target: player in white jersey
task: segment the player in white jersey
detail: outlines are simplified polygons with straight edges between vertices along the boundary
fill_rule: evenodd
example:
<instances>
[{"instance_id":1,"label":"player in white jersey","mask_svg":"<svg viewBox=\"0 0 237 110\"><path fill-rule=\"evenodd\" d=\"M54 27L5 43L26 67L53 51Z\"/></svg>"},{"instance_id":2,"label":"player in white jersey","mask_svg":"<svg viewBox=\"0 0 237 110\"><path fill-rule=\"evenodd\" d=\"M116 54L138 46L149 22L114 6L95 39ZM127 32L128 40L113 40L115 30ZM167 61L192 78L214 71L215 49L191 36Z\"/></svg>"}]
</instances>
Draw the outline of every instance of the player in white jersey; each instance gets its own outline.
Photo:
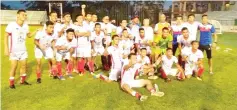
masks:
<instances>
[{"instance_id":1,"label":"player in white jersey","mask_svg":"<svg viewBox=\"0 0 237 110\"><path fill-rule=\"evenodd\" d=\"M46 24L46 29L38 32L35 37L35 41L34 41L36 46L35 47L35 56L37 63L36 71L37 79L37 83L41 83L41 60L43 56L46 60L48 60L49 66L50 64L49 69L55 77L57 71L56 64L54 56L55 56L54 49L55 40L57 39L57 36L54 36L53 32L54 30L54 23L50 21L47 21Z\"/></svg>"},{"instance_id":2,"label":"player in white jersey","mask_svg":"<svg viewBox=\"0 0 237 110\"><path fill-rule=\"evenodd\" d=\"M106 49L105 50L104 54L107 55L111 55L112 65L111 70L109 74L109 77L107 77L101 74L96 75L96 77L106 81L107 82L118 81L121 71L122 67L123 53L123 51L119 48L118 43L119 45L119 36L117 35L113 35L112 39L113 41L112 46L111 46Z\"/></svg>"},{"instance_id":3,"label":"player in white jersey","mask_svg":"<svg viewBox=\"0 0 237 110\"><path fill-rule=\"evenodd\" d=\"M154 68L154 67L151 63L149 57L147 56L147 52L146 48L142 48L141 50L141 54L137 56L137 60L140 65L141 63L141 68L138 70L140 71L139 74L142 75L148 75L148 79L157 79L158 77L154 75L154 71L155 73Z\"/></svg>"},{"instance_id":4,"label":"player in white jersey","mask_svg":"<svg viewBox=\"0 0 237 110\"><path fill-rule=\"evenodd\" d=\"M144 29L145 33L145 38L146 38L151 41L153 40L154 34L153 28L150 26L149 27L150 23L150 20L148 19L144 19L143 21L143 25L145 25L141 27Z\"/></svg>"},{"instance_id":5,"label":"player in white jersey","mask_svg":"<svg viewBox=\"0 0 237 110\"><path fill-rule=\"evenodd\" d=\"M195 15L194 14L190 14L189 16L188 14L188 22L186 22L184 23L184 27L187 27L189 31L190 35L189 35L192 40L197 40L197 34L198 26L201 24L198 22L193 20L195 20Z\"/></svg>"},{"instance_id":6,"label":"player in white jersey","mask_svg":"<svg viewBox=\"0 0 237 110\"><path fill-rule=\"evenodd\" d=\"M127 29L128 33L131 34L130 30L127 26L127 20L121 20L120 25L121 26L117 27L116 32L117 35L121 36L123 29Z\"/></svg>"},{"instance_id":7,"label":"player in white jersey","mask_svg":"<svg viewBox=\"0 0 237 110\"><path fill-rule=\"evenodd\" d=\"M151 54L150 42L151 42L150 38L149 38L145 36L145 32L144 28L140 28L139 31L139 37L138 35L135 39L135 47L137 51L138 55L140 53L140 49L142 48L146 48L147 49L147 53L150 54Z\"/></svg>"},{"instance_id":8,"label":"player in white jersey","mask_svg":"<svg viewBox=\"0 0 237 110\"><path fill-rule=\"evenodd\" d=\"M129 26L131 30L131 35L135 38L137 36L139 36L139 27L140 29L139 21L139 17L138 16L134 16L132 19L131 24Z\"/></svg>"},{"instance_id":9,"label":"player in white jersey","mask_svg":"<svg viewBox=\"0 0 237 110\"><path fill-rule=\"evenodd\" d=\"M55 48L57 49L56 56L57 66L58 72L57 70L58 74L58 78L61 80L65 80L64 76L63 78L62 70L62 66L61 61L64 60L66 61L67 65L66 70L66 74L69 78L73 78L72 76L73 64L72 55L76 46L75 43L74 35L75 37L74 30L70 28L66 30L66 37L61 37L56 41Z\"/></svg>"},{"instance_id":10,"label":"player in white jersey","mask_svg":"<svg viewBox=\"0 0 237 110\"><path fill-rule=\"evenodd\" d=\"M153 86L152 82L150 80L142 79L138 79L137 80L138 70L141 66L141 65L137 63L137 57L135 53L131 53L128 58L130 59L126 62L124 62L124 65L121 74L121 88L125 91L139 99L141 101L143 101L147 99L147 96L142 95L134 90L133 89L133 88L137 88L146 87L147 90L150 91L152 96L157 96L161 97L164 96L164 93L159 91L158 88L158 87Z\"/></svg>"},{"instance_id":11,"label":"player in white jersey","mask_svg":"<svg viewBox=\"0 0 237 110\"><path fill-rule=\"evenodd\" d=\"M116 33L116 26L114 26L114 25L110 23L110 20L108 16L104 16L102 20L103 20L103 23L101 23L101 28L104 32L106 36L106 40L105 44L108 46L111 42L111 35L114 33Z\"/></svg>"},{"instance_id":12,"label":"player in white jersey","mask_svg":"<svg viewBox=\"0 0 237 110\"><path fill-rule=\"evenodd\" d=\"M74 62L77 62L77 70L79 73L79 75L83 75L85 72L84 67L86 63L86 59L88 62L89 69L90 71L92 67L89 64L92 62L91 57L91 47L90 34L89 30L85 30L87 29L83 26L83 17L84 16L80 15L78 17L77 15L77 20L78 24L75 28L76 40L76 50L75 50L73 55L74 59Z\"/></svg>"},{"instance_id":13,"label":"player in white jersey","mask_svg":"<svg viewBox=\"0 0 237 110\"><path fill-rule=\"evenodd\" d=\"M49 13L49 21L53 22L54 24L54 33L53 31L54 37L55 35L58 39L59 36L58 35L61 28L61 24L57 22L57 17L58 19L57 14L57 12L55 11L53 11ZM44 30L45 30L47 26L46 25L45 23L43 29Z\"/></svg>"},{"instance_id":14,"label":"player in white jersey","mask_svg":"<svg viewBox=\"0 0 237 110\"><path fill-rule=\"evenodd\" d=\"M90 13L87 13L85 18L83 22L83 25L86 30L92 32L93 30L90 26L90 24L92 16Z\"/></svg>"},{"instance_id":15,"label":"player in white jersey","mask_svg":"<svg viewBox=\"0 0 237 110\"><path fill-rule=\"evenodd\" d=\"M122 51L123 49L123 59L126 59L128 55L129 55L131 51L134 47L134 45L132 44L134 44L132 40L129 38L131 38L128 33L127 29L123 29L121 39L119 43L119 47Z\"/></svg>"},{"instance_id":16,"label":"player in white jersey","mask_svg":"<svg viewBox=\"0 0 237 110\"><path fill-rule=\"evenodd\" d=\"M202 51L198 49L199 45L199 42L197 41L192 41L192 47L187 49L184 51L182 51L182 55L186 63L185 64L185 74L187 78L189 78L193 75L197 74L197 77L195 77L199 80L203 80L201 78L202 73L203 75L204 69L203 62L202 60L204 56L203 57L203 53Z\"/></svg>"},{"instance_id":17,"label":"player in white jersey","mask_svg":"<svg viewBox=\"0 0 237 110\"><path fill-rule=\"evenodd\" d=\"M178 61L180 65L184 68L184 65L185 63L182 59L181 53L182 54L181 52L186 50L187 49L191 47L191 42L193 41L191 37L190 39L189 33L190 34L188 30L189 29L185 27L180 31L182 31L182 35L179 35L177 38L178 47L180 51L179 53L180 53L178 57Z\"/></svg>"},{"instance_id":18,"label":"player in white jersey","mask_svg":"<svg viewBox=\"0 0 237 110\"><path fill-rule=\"evenodd\" d=\"M94 27L95 27L94 31L91 33L91 37L90 39L92 43L92 61L91 63L93 64L89 64L92 66L92 70L90 71L94 72L95 68L94 70L95 67L93 66L95 66L96 56L103 55L104 51L104 48L103 43L105 39L105 35L103 31L102 32L100 23L96 23Z\"/></svg>"},{"instance_id":19,"label":"player in white jersey","mask_svg":"<svg viewBox=\"0 0 237 110\"><path fill-rule=\"evenodd\" d=\"M66 30L70 28L75 29L75 25L71 22L71 14L69 12L65 12L63 16L64 22L65 23L61 24L58 34L60 34L57 36L61 37L65 37L66 35Z\"/></svg>"},{"instance_id":20,"label":"player in white jersey","mask_svg":"<svg viewBox=\"0 0 237 110\"><path fill-rule=\"evenodd\" d=\"M21 64L20 71L21 81L20 79L20 84L26 85L30 85L29 83L25 81L26 77L26 66L27 62L26 60L28 56L26 47L25 43L26 39L26 37L30 37L35 34L35 32L31 33L30 34L28 24L25 23L26 17L27 19L27 14L25 10L18 10L17 13L17 18L15 22L12 22L8 24L5 31L4 48L5 48L4 51L5 55L10 57L11 65L10 76L9 80L10 86L10 88L15 89L15 85L14 84L15 78L14 78L16 73L15 73L17 68L18 62Z\"/></svg>"},{"instance_id":21,"label":"player in white jersey","mask_svg":"<svg viewBox=\"0 0 237 110\"><path fill-rule=\"evenodd\" d=\"M184 80L185 78L184 73L182 68L178 63L178 61L176 57L174 56L173 55L171 47L170 49L169 47L166 51L165 55L162 55L159 59L161 62L161 66L160 70L161 76L164 80L165 79L166 82L170 82L171 80L172 79L168 78L168 75L176 76L178 80ZM172 68L173 64L175 64L177 69Z\"/></svg>"}]
</instances>

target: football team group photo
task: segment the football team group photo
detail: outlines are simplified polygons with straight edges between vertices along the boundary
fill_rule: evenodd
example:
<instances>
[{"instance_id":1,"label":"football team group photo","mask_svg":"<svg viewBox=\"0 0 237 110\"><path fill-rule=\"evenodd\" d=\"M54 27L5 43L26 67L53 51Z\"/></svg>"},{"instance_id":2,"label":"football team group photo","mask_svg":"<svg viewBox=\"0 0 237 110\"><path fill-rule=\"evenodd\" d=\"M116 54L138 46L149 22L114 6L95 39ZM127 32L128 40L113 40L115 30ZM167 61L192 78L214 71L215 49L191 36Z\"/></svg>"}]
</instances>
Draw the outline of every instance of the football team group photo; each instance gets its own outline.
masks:
<instances>
[{"instance_id":1,"label":"football team group photo","mask_svg":"<svg viewBox=\"0 0 237 110\"><path fill-rule=\"evenodd\" d=\"M1 75L1 108L5 110L22 109L29 109L34 110L42 109L47 110L64 109L99 109L103 110L112 109L140 109L144 110L175 109L215 110L220 109L234 110L237 109L237 76L236 72L237 32L237 3L233 1L144 1L57 1L53 2L45 1L2 1L1 4Z\"/></svg>"}]
</instances>

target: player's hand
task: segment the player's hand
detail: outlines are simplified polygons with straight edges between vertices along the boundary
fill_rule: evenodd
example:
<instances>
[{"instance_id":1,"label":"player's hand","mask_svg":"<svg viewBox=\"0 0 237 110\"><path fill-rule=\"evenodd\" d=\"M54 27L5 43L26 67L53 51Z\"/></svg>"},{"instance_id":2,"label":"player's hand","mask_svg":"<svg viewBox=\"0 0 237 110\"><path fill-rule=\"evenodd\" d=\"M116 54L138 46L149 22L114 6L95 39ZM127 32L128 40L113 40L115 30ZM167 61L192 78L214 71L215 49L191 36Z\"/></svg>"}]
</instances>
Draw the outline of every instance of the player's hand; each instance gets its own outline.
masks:
<instances>
[{"instance_id":1,"label":"player's hand","mask_svg":"<svg viewBox=\"0 0 237 110\"><path fill-rule=\"evenodd\" d=\"M139 76L136 76L135 79L139 79Z\"/></svg>"},{"instance_id":2,"label":"player's hand","mask_svg":"<svg viewBox=\"0 0 237 110\"><path fill-rule=\"evenodd\" d=\"M107 34L107 29L105 27L104 32L106 36Z\"/></svg>"},{"instance_id":3,"label":"player's hand","mask_svg":"<svg viewBox=\"0 0 237 110\"><path fill-rule=\"evenodd\" d=\"M4 53L6 56L10 56L8 55L10 54L7 48Z\"/></svg>"},{"instance_id":4,"label":"player's hand","mask_svg":"<svg viewBox=\"0 0 237 110\"><path fill-rule=\"evenodd\" d=\"M85 9L86 7L86 5L84 4L80 6L82 7L80 8Z\"/></svg>"}]
</instances>

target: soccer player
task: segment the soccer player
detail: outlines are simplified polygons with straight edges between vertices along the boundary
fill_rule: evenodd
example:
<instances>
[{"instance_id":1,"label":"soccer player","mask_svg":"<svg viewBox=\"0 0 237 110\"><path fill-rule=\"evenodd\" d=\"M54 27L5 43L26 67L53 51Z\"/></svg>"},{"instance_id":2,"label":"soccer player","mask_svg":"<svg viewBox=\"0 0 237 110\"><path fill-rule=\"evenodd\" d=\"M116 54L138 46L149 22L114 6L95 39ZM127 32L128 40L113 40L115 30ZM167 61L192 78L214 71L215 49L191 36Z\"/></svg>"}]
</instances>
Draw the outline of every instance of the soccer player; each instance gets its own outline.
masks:
<instances>
[{"instance_id":1,"label":"soccer player","mask_svg":"<svg viewBox=\"0 0 237 110\"><path fill-rule=\"evenodd\" d=\"M88 12L86 15L86 16L83 22L83 25L87 31L91 31L90 32L94 30L90 27L90 23L92 18L92 14Z\"/></svg>"},{"instance_id":2,"label":"soccer player","mask_svg":"<svg viewBox=\"0 0 237 110\"><path fill-rule=\"evenodd\" d=\"M58 73L58 78L61 80L65 80L64 76L63 78L62 70L62 66L61 61L64 60L62 59L67 60L66 74L69 78L73 78L72 74L73 68L73 64L72 55L74 51L75 46L73 42L75 42L74 35L75 37L74 30L71 28L70 28L66 30L66 37L60 37L56 42L55 47L57 51L56 53L56 57Z\"/></svg>"},{"instance_id":3,"label":"soccer player","mask_svg":"<svg viewBox=\"0 0 237 110\"><path fill-rule=\"evenodd\" d=\"M182 35L180 35L177 37L177 41L180 55L179 53L178 57L178 61L180 65L184 68L185 68L185 63L182 58L182 51L184 51L189 48L191 47L191 42L193 41L192 38L189 37L189 33L188 28L184 27L183 29L182 27Z\"/></svg>"},{"instance_id":4,"label":"soccer player","mask_svg":"<svg viewBox=\"0 0 237 110\"><path fill-rule=\"evenodd\" d=\"M159 23L156 24L154 30L157 35L155 36L161 36L163 31L161 30L165 27L167 27L169 29L170 28L170 24L167 22L166 21L166 16L163 14L160 15Z\"/></svg>"},{"instance_id":5,"label":"soccer player","mask_svg":"<svg viewBox=\"0 0 237 110\"><path fill-rule=\"evenodd\" d=\"M146 87L147 90L150 91L152 96L156 96L160 97L164 96L164 93L159 91L153 86L151 81L149 80L143 79L139 79L135 78L138 73L138 69L140 68L140 64L137 64L137 58L136 54L132 53L131 53L128 58L129 58L129 61L124 64L123 69L121 75L121 87L122 89L138 99L138 100L143 101L147 99L147 96L143 95L142 95L134 90L133 89L133 88L137 88Z\"/></svg>"},{"instance_id":6,"label":"soccer player","mask_svg":"<svg viewBox=\"0 0 237 110\"><path fill-rule=\"evenodd\" d=\"M140 29L139 21L139 17L138 16L134 16L132 19L131 24L129 26L131 30L131 33L134 38L138 36L139 36L139 27Z\"/></svg>"},{"instance_id":7,"label":"soccer player","mask_svg":"<svg viewBox=\"0 0 237 110\"><path fill-rule=\"evenodd\" d=\"M168 75L172 75L175 76L176 74L177 79L180 80L184 80L185 78L185 76L182 68L178 63L178 61L176 57L174 56L173 55L172 50L171 48L167 48L166 53L165 55L162 55L161 59L158 60L161 60L161 66L160 70L161 76L164 80L165 79L166 82L170 82L171 80L172 79L168 78ZM175 64L177 68L178 69L172 69L173 64Z\"/></svg>"},{"instance_id":8,"label":"soccer player","mask_svg":"<svg viewBox=\"0 0 237 110\"><path fill-rule=\"evenodd\" d=\"M116 26L115 26L112 24L110 22L109 16L104 16L102 20L104 22L102 23L101 24L101 29L104 31L105 35L105 40L104 44L103 44L105 48L106 48L111 45L111 38L112 34L116 33ZM111 64L111 60L110 62L111 56L109 55L106 56L102 55L101 57L102 61L103 69L107 71L110 70Z\"/></svg>"},{"instance_id":9,"label":"soccer player","mask_svg":"<svg viewBox=\"0 0 237 110\"><path fill-rule=\"evenodd\" d=\"M95 24L98 23L97 20L98 18L96 14L92 14L91 23L90 21L90 26L91 30L89 31L93 32L95 28Z\"/></svg>"},{"instance_id":10,"label":"soccer player","mask_svg":"<svg viewBox=\"0 0 237 110\"><path fill-rule=\"evenodd\" d=\"M111 42L111 41L110 37L111 39L111 33L116 32L116 29L117 27L110 23L110 21L109 16L104 16L102 20L104 22L102 23L101 24L101 28L104 32L107 38L107 36L109 37L105 40L108 40L105 42L109 43Z\"/></svg>"},{"instance_id":11,"label":"soccer player","mask_svg":"<svg viewBox=\"0 0 237 110\"><path fill-rule=\"evenodd\" d=\"M116 30L117 35L121 36L123 29L127 29L128 33L131 34L130 30L127 26L127 20L121 20L119 28L118 26Z\"/></svg>"},{"instance_id":12,"label":"soccer player","mask_svg":"<svg viewBox=\"0 0 237 110\"><path fill-rule=\"evenodd\" d=\"M178 47L177 37L182 34L181 31L184 26L183 25L182 20L182 16L177 16L176 19L176 24L172 25L171 24L171 29L173 36L173 45L172 43L173 47L172 45L173 49L172 47L173 51L173 54L174 56Z\"/></svg>"},{"instance_id":13,"label":"soccer player","mask_svg":"<svg viewBox=\"0 0 237 110\"><path fill-rule=\"evenodd\" d=\"M11 89L15 89L15 85L14 84L16 71L18 63L18 61L21 65L20 70L20 75L21 79L20 80L20 84L25 85L32 85L25 81L26 79L26 70L27 60L26 60L28 56L27 51L25 44L26 37L30 37L36 33L37 32L30 33L29 30L28 24L24 23L27 18L27 14L25 10L18 10L17 12L16 21L8 24L5 31L4 48L5 48L4 51L5 55L10 57L11 66L9 82L10 83L10 87Z\"/></svg>"},{"instance_id":14,"label":"soccer player","mask_svg":"<svg viewBox=\"0 0 237 110\"><path fill-rule=\"evenodd\" d=\"M187 78L189 78L193 75L197 74L197 77L196 78L201 81L201 76L204 71L203 63L202 61L203 57L203 53L202 51L198 49L199 45L199 42L197 41L192 41L192 47L182 52L182 55L186 63L185 64L185 74Z\"/></svg>"},{"instance_id":15,"label":"soccer player","mask_svg":"<svg viewBox=\"0 0 237 110\"><path fill-rule=\"evenodd\" d=\"M212 48L215 48L217 44L217 35L216 35L214 26L212 24L208 23L208 16L206 15L202 15L202 24L199 25L200 35L200 44L199 49L202 51L206 50L206 54L208 59L209 70L210 74L213 74L212 65ZM214 40L212 40L212 37L214 37Z\"/></svg>"},{"instance_id":16,"label":"soccer player","mask_svg":"<svg viewBox=\"0 0 237 110\"><path fill-rule=\"evenodd\" d=\"M138 63L141 64L141 68L139 69L140 73L140 75L148 75L148 79L157 79L158 77L154 75L154 71L155 73L153 65L152 66L149 58L147 55L147 51L146 48L142 48L141 51L141 55L138 55L137 58Z\"/></svg>"},{"instance_id":17,"label":"soccer player","mask_svg":"<svg viewBox=\"0 0 237 110\"><path fill-rule=\"evenodd\" d=\"M136 53L140 54L140 49L142 48L146 48L147 49L147 53L150 54L151 54L150 44L149 41L150 43L150 38L145 36L145 32L144 28L140 28L139 31L139 37L138 35L135 39L135 43Z\"/></svg>"},{"instance_id":18,"label":"soccer player","mask_svg":"<svg viewBox=\"0 0 237 110\"><path fill-rule=\"evenodd\" d=\"M188 21L183 24L185 28L186 27L187 27L189 31L190 35L189 35L192 40L197 40L197 36L196 38L197 34L198 27L200 24L200 23L196 21L195 20L195 15L193 14L189 14L188 17Z\"/></svg>"},{"instance_id":19,"label":"soccer player","mask_svg":"<svg viewBox=\"0 0 237 110\"><path fill-rule=\"evenodd\" d=\"M36 46L35 47L35 57L37 62L36 71L37 79L37 83L41 83L41 72L42 74L41 67L41 58L44 56L45 59L48 60L50 72L53 72L49 75L53 74L55 78L56 76L57 69L55 60L54 55L55 57L54 48L55 40L57 39L57 35L56 37L54 33L53 35L54 27L54 23L50 21L47 21L46 24L46 29L38 32L35 37L35 41L34 41ZM52 71L51 69L52 67Z\"/></svg>"},{"instance_id":20,"label":"soccer player","mask_svg":"<svg viewBox=\"0 0 237 110\"><path fill-rule=\"evenodd\" d=\"M60 27L58 34L59 32L59 37L64 36L65 38L66 34L66 30L70 28L75 29L75 25L72 23L71 22L71 14L69 12L65 12L63 16L64 20L64 22L65 23L61 24L61 29Z\"/></svg>"},{"instance_id":21,"label":"soccer player","mask_svg":"<svg viewBox=\"0 0 237 110\"><path fill-rule=\"evenodd\" d=\"M145 37L149 39L149 43L150 42L153 40L154 34L153 28L150 26L149 27L150 23L150 20L146 18L146 19L143 20L143 25L145 25L141 27L144 29L145 33Z\"/></svg>"},{"instance_id":22,"label":"soccer player","mask_svg":"<svg viewBox=\"0 0 237 110\"><path fill-rule=\"evenodd\" d=\"M101 29L101 27L100 23L96 23L94 27L96 28L94 30L91 34L91 39L90 37L92 44L92 63L96 64L95 63L96 56L103 55L104 51L103 43L105 39L105 37L104 33ZM90 70L93 72L94 72L94 70ZM94 67L91 68L94 69Z\"/></svg>"},{"instance_id":23,"label":"soccer player","mask_svg":"<svg viewBox=\"0 0 237 110\"><path fill-rule=\"evenodd\" d=\"M87 64L92 63L91 58L91 48L90 35L90 31L85 28L87 27L84 27L83 22L83 16L81 15L80 14L77 18L79 25L78 24L75 28L76 40L77 44L76 42L76 50L74 52L73 57L76 58L74 61L75 62L78 57L79 57L79 61L77 63L77 69L79 73L79 75L81 75L82 76L85 72L84 67L86 63L86 59L88 61ZM90 69L92 67L88 65Z\"/></svg>"},{"instance_id":24,"label":"soccer player","mask_svg":"<svg viewBox=\"0 0 237 110\"><path fill-rule=\"evenodd\" d=\"M131 51L134 47L134 43L132 39L131 41L131 37L128 33L127 29L123 29L121 39L119 43L119 47L120 47L122 51L123 49L123 53L124 59L126 59L128 55L129 55Z\"/></svg>"},{"instance_id":25,"label":"soccer player","mask_svg":"<svg viewBox=\"0 0 237 110\"><path fill-rule=\"evenodd\" d=\"M113 35L112 39L113 41L112 45L106 49L105 50L104 54L107 55L109 55L110 54L112 58L111 57L112 63L112 65L111 70L109 74L109 77L105 76L101 74L96 75L96 76L94 77L99 78L106 81L107 82L118 81L120 74L121 76L122 64L123 59L122 55L123 57L123 52L119 47L119 36L117 35Z\"/></svg>"},{"instance_id":26,"label":"soccer player","mask_svg":"<svg viewBox=\"0 0 237 110\"><path fill-rule=\"evenodd\" d=\"M54 33L53 31L54 36L60 37L58 35L61 28L61 24L57 22L57 17L58 19L57 14L57 12L55 11L51 11L49 14L49 21L53 22L54 24ZM45 30L47 26L46 25L45 23L44 26L43 30Z\"/></svg>"},{"instance_id":27,"label":"soccer player","mask_svg":"<svg viewBox=\"0 0 237 110\"><path fill-rule=\"evenodd\" d=\"M167 48L172 48L172 42L173 38L171 35L170 37L169 30L167 27L164 27L162 30L162 35L157 37L157 39L154 39L153 48L152 53L153 51L153 62L157 61L160 55L163 55L166 51Z\"/></svg>"}]
</instances>

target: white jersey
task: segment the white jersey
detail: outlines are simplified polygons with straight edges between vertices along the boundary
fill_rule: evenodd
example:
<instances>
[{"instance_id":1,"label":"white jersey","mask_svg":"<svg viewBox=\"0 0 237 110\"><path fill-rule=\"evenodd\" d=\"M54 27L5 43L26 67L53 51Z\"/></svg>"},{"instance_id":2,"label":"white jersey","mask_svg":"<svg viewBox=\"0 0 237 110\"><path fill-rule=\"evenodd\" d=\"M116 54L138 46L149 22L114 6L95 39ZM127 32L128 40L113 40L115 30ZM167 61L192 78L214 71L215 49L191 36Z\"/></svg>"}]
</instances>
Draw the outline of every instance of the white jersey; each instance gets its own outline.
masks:
<instances>
[{"instance_id":1,"label":"white jersey","mask_svg":"<svg viewBox=\"0 0 237 110\"><path fill-rule=\"evenodd\" d=\"M88 23L87 21L83 21L83 27L88 31L92 32L93 30L93 28L91 26L91 22Z\"/></svg>"},{"instance_id":2,"label":"white jersey","mask_svg":"<svg viewBox=\"0 0 237 110\"><path fill-rule=\"evenodd\" d=\"M139 74L138 71L139 73L139 68L142 66L139 64L135 64L134 66L125 71L126 70L122 69L121 76L121 82L124 83L135 80L135 76ZM124 63L123 69L124 67L125 66L129 64L129 60L128 62Z\"/></svg>"},{"instance_id":3,"label":"white jersey","mask_svg":"<svg viewBox=\"0 0 237 110\"><path fill-rule=\"evenodd\" d=\"M150 60L148 56L145 56L143 59L140 54L139 56L138 54L137 59L137 61L140 62L140 60L142 65L150 64Z\"/></svg>"},{"instance_id":4,"label":"white jersey","mask_svg":"<svg viewBox=\"0 0 237 110\"><path fill-rule=\"evenodd\" d=\"M43 30L42 31L38 31L36 34L35 39L38 40L39 40L39 44L45 46L47 48L51 48L52 46L52 41L56 39L57 39L57 35L56 37L55 34L50 35L45 32L47 31ZM37 45L36 48L38 48Z\"/></svg>"},{"instance_id":5,"label":"white jersey","mask_svg":"<svg viewBox=\"0 0 237 110\"><path fill-rule=\"evenodd\" d=\"M182 46L182 48L187 47L191 47L191 42L193 41L189 36L188 39L186 39L182 36L184 35L179 35L177 38L177 42L181 44Z\"/></svg>"},{"instance_id":6,"label":"white jersey","mask_svg":"<svg viewBox=\"0 0 237 110\"><path fill-rule=\"evenodd\" d=\"M118 27L117 27L116 31L117 35L122 35L123 28L120 26ZM124 27L127 29L129 35L130 33L131 35L131 32L129 28L128 27Z\"/></svg>"},{"instance_id":7,"label":"white jersey","mask_svg":"<svg viewBox=\"0 0 237 110\"><path fill-rule=\"evenodd\" d=\"M178 63L178 61L176 57L174 56L172 56L169 60L166 55L162 55L162 69L167 70L171 69L173 64L174 63Z\"/></svg>"},{"instance_id":8,"label":"white jersey","mask_svg":"<svg viewBox=\"0 0 237 110\"><path fill-rule=\"evenodd\" d=\"M110 55L111 55L112 59L112 68L117 68L121 69L122 65L122 56L123 52L119 47L111 46L110 47L109 46L107 50Z\"/></svg>"},{"instance_id":9,"label":"white jersey","mask_svg":"<svg viewBox=\"0 0 237 110\"><path fill-rule=\"evenodd\" d=\"M132 25L131 29L131 33L133 37L135 37L139 36L139 28L141 28L137 25Z\"/></svg>"},{"instance_id":10,"label":"white jersey","mask_svg":"<svg viewBox=\"0 0 237 110\"><path fill-rule=\"evenodd\" d=\"M192 40L196 40L197 38L197 31L200 24L200 23L196 21L191 24L189 22L185 22L184 25L184 27L187 27L189 31L189 36Z\"/></svg>"},{"instance_id":11,"label":"white jersey","mask_svg":"<svg viewBox=\"0 0 237 110\"><path fill-rule=\"evenodd\" d=\"M149 41L149 37L148 39L145 35L144 38L142 38L139 36L138 35L135 39L135 43L139 45L139 47L145 48L147 46L142 43L147 42Z\"/></svg>"},{"instance_id":12,"label":"white jersey","mask_svg":"<svg viewBox=\"0 0 237 110\"><path fill-rule=\"evenodd\" d=\"M21 26L19 26L16 22L12 22L8 24L5 31L8 33L9 33L10 36L8 38L9 44L8 42L9 46L9 49L10 53L17 52L27 51L26 50L25 42L28 32L29 34L29 29L28 24L25 23Z\"/></svg>"},{"instance_id":13,"label":"white jersey","mask_svg":"<svg viewBox=\"0 0 237 110\"><path fill-rule=\"evenodd\" d=\"M200 59L204 58L203 53L202 51L198 49L195 53L193 52L192 51L192 47L191 47L187 49L184 50L186 51L182 51L182 55L185 56L189 57L188 58L188 59L187 63L190 64L196 63L198 60L199 59Z\"/></svg>"},{"instance_id":14,"label":"white jersey","mask_svg":"<svg viewBox=\"0 0 237 110\"><path fill-rule=\"evenodd\" d=\"M103 48L103 40L105 37L103 30L102 32L101 30L99 35L98 36L94 30L91 34L90 40L94 41L94 45L95 43L94 48Z\"/></svg>"},{"instance_id":15,"label":"white jersey","mask_svg":"<svg viewBox=\"0 0 237 110\"><path fill-rule=\"evenodd\" d=\"M129 39L124 40L126 39L122 40L119 42L119 48L124 51L122 52L127 55L130 54L131 49L133 45L133 41Z\"/></svg>"},{"instance_id":16,"label":"white jersey","mask_svg":"<svg viewBox=\"0 0 237 110\"><path fill-rule=\"evenodd\" d=\"M90 37L84 36L79 37L77 38L78 42L77 47L82 48L86 48L86 47L90 48L91 46ZM83 32L87 32L89 31L85 29L87 28L83 26L75 26L75 31L80 32L78 33Z\"/></svg>"},{"instance_id":17,"label":"white jersey","mask_svg":"<svg viewBox=\"0 0 237 110\"><path fill-rule=\"evenodd\" d=\"M153 28L149 26L147 27L143 26L142 28L144 29L145 33L145 38L147 38L149 40L153 40L154 33Z\"/></svg>"},{"instance_id":18,"label":"white jersey","mask_svg":"<svg viewBox=\"0 0 237 110\"><path fill-rule=\"evenodd\" d=\"M179 25L175 24L170 26L172 27L171 28L173 32L173 34L181 34L182 29L184 26L184 24Z\"/></svg>"},{"instance_id":19,"label":"white jersey","mask_svg":"<svg viewBox=\"0 0 237 110\"><path fill-rule=\"evenodd\" d=\"M57 50L57 53L64 54L68 52L69 52L69 51L71 48L75 48L77 46L75 45L76 43L75 44L76 40L74 39L70 42L68 41L66 37L59 37L61 38L57 39L55 46L65 46L68 48L65 50Z\"/></svg>"},{"instance_id":20,"label":"white jersey","mask_svg":"<svg viewBox=\"0 0 237 110\"><path fill-rule=\"evenodd\" d=\"M110 23L104 24L106 23L101 23L101 29L103 30L107 30L107 33L110 34L111 34L112 30L117 28L116 27L115 25L114 27L114 25Z\"/></svg>"}]
</instances>

